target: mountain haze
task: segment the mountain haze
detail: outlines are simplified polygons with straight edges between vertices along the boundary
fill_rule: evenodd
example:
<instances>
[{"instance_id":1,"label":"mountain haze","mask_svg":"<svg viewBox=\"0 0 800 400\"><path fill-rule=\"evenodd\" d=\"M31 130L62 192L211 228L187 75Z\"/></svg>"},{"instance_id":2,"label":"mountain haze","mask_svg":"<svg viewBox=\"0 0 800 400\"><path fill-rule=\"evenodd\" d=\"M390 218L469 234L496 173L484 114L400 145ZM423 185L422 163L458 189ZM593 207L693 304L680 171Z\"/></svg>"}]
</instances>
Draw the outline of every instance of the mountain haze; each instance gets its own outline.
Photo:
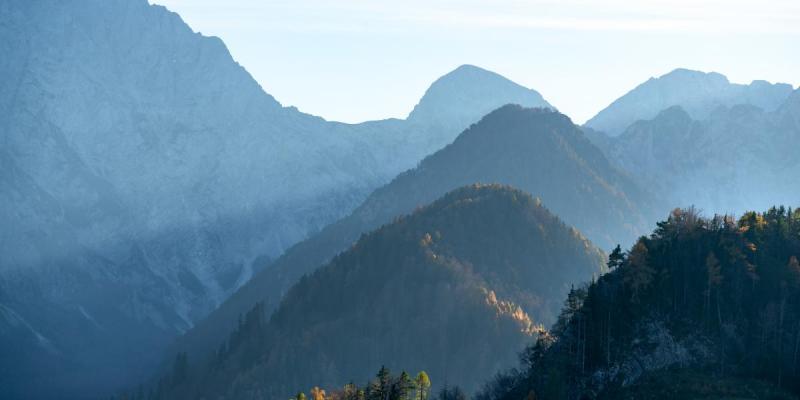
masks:
<instances>
[{"instance_id":1,"label":"mountain haze","mask_svg":"<svg viewBox=\"0 0 800 400\"><path fill-rule=\"evenodd\" d=\"M228 300L179 340L173 352L205 353L215 348L236 323L237 318L258 302L262 302L268 313L275 308L286 291L305 274L310 273L356 241L359 236L433 201L453 189L476 182L509 184L540 197L547 204L552 204L552 211L583 232L593 242L607 249L618 243L633 240L644 228L646 219L641 207L650 202L649 197L610 164L599 149L592 145L566 116L550 110L530 109L510 105L499 108L465 131L451 144L423 160L418 167L400 175L390 183L373 192L352 214L324 228L321 232L294 246L244 286ZM537 319L546 324L554 322L554 315L539 315Z\"/></svg>"},{"instance_id":2,"label":"mountain haze","mask_svg":"<svg viewBox=\"0 0 800 400\"><path fill-rule=\"evenodd\" d=\"M291 245L352 211L374 189L448 143L470 123L479 120L488 104L456 104L464 98L452 98L458 120L385 120L352 125L328 121L279 104L234 60L220 39L193 32L178 15L144 0L34 1L14 0L0 2L0 147L0 338L9 357L0 357L0 382L0 398L80 397L89 392L101 394L141 378L140 374L149 370L168 341L188 329ZM490 93L495 107L520 98L521 87L480 85L481 93ZM431 89L435 107L444 107L448 96ZM487 75L495 83L495 74L470 67L470 76ZM530 97L531 107L548 105L540 98ZM456 70L447 78L468 85ZM426 104L416 108L425 115Z\"/></svg>"},{"instance_id":3,"label":"mountain haze","mask_svg":"<svg viewBox=\"0 0 800 400\"><path fill-rule=\"evenodd\" d=\"M765 81L757 80L748 85L730 83L724 75L715 72L707 73L685 69L677 69L658 78L651 78L615 101L586 122L586 126L616 137L632 124L639 120L648 120L654 118L659 112L673 106L681 106L693 119L704 120L717 108L721 106L729 107L740 104L752 105L768 112L776 110L788 97L793 89L791 85L780 83L772 84Z\"/></svg>"},{"instance_id":4,"label":"mountain haze","mask_svg":"<svg viewBox=\"0 0 800 400\"><path fill-rule=\"evenodd\" d=\"M495 73L470 65L462 65L434 82L408 116L409 121L434 124L444 121L450 122L463 129L476 121L474 115L484 116L502 105L509 104L516 104L526 107L537 107L555 109L539 93L534 90L523 87Z\"/></svg>"},{"instance_id":5,"label":"mountain haze","mask_svg":"<svg viewBox=\"0 0 800 400\"><path fill-rule=\"evenodd\" d=\"M535 334L542 315L552 315L561 302L549 300L566 295L572 282L586 280L604 269L604 255L574 229L567 226L529 195L508 187L475 185L454 190L435 202L361 237L355 245L294 285L267 322L261 304L249 312L209 367L201 363L187 373L188 378L166 390L166 398L286 398L298 389L316 385L329 388L367 379L382 363L395 370L423 371L471 391L477 388L482 376L513 364L516 354Z\"/></svg>"},{"instance_id":6,"label":"mountain haze","mask_svg":"<svg viewBox=\"0 0 800 400\"><path fill-rule=\"evenodd\" d=\"M149 383L163 398L284 398L314 385L334 388L353 380L364 381L384 363L396 372L427 370L438 384L457 384L473 393L495 372L513 365L518 353L544 326L554 328L523 354L524 366L489 383L480 400L539 398L645 398L655 392L665 397L791 397L800 394L800 265L800 213L771 205L796 204L800 196L800 88L761 80L736 85L720 74L678 69L638 85L579 127L535 91L478 66L462 64L433 82L405 118L348 123L330 121L283 104L267 92L280 75L258 82L232 56L221 39L196 32L175 13L148 0L0 0L0 399L98 399ZM613 272L593 280L616 244L633 244L629 251L612 253ZM673 207L677 209L648 236L657 218ZM724 216L702 219L695 209Z\"/></svg>"},{"instance_id":7,"label":"mountain haze","mask_svg":"<svg viewBox=\"0 0 800 400\"><path fill-rule=\"evenodd\" d=\"M792 183L800 173L800 163L794 149L800 140L800 91L796 90L771 113L752 105L719 106L703 120L694 119L683 107L674 106L660 112L655 118L636 122L617 137L603 139L600 134L593 136L598 145L603 147L609 159L635 179L641 185L645 185L670 204L694 205L709 212L738 214L754 207L766 208L776 202L788 204L800 198L800 188Z\"/></svg>"}]
</instances>

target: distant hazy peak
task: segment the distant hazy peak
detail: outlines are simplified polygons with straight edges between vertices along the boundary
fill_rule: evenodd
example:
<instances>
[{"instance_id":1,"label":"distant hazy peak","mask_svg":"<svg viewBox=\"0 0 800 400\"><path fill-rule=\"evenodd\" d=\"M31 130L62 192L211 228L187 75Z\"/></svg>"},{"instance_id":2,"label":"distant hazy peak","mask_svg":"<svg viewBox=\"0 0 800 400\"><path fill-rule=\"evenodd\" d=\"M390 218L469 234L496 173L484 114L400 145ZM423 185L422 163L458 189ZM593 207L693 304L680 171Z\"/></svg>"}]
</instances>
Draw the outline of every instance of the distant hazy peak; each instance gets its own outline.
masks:
<instances>
[{"instance_id":1,"label":"distant hazy peak","mask_svg":"<svg viewBox=\"0 0 800 400\"><path fill-rule=\"evenodd\" d=\"M724 75L714 72L705 72L679 68L657 78L651 78L616 100L587 122L586 126L613 136L618 135L636 121L653 119L661 111L671 106L680 105L692 118L700 120L706 119L719 106L731 107L738 104L752 105L767 111L774 111L786 100L793 90L791 85L780 83L774 84L761 80L756 80L748 85L731 83Z\"/></svg>"},{"instance_id":2,"label":"distant hazy peak","mask_svg":"<svg viewBox=\"0 0 800 400\"><path fill-rule=\"evenodd\" d=\"M513 118L520 119L524 119L542 121L552 121L571 125L572 121L569 117L551 108L543 107L527 107L516 104L505 104L486 114L479 122L481 124L490 124ZM505 134L506 132L502 130L492 131L493 134Z\"/></svg>"},{"instance_id":3,"label":"distant hazy peak","mask_svg":"<svg viewBox=\"0 0 800 400\"><path fill-rule=\"evenodd\" d=\"M439 78L436 82L447 83L453 83L462 84L468 82L472 79L476 78L489 77L499 81L503 81L522 87L511 81L499 74L470 64L464 64Z\"/></svg>"},{"instance_id":4,"label":"distant hazy peak","mask_svg":"<svg viewBox=\"0 0 800 400\"><path fill-rule=\"evenodd\" d=\"M792 105L796 105L800 104L800 86L799 88L792 91L792 92L787 98L782 107L784 107Z\"/></svg>"},{"instance_id":5,"label":"distant hazy peak","mask_svg":"<svg viewBox=\"0 0 800 400\"><path fill-rule=\"evenodd\" d=\"M800 87L799 89L794 90L787 100L781 106L778 112L783 116L791 118L797 126L800 126Z\"/></svg>"},{"instance_id":6,"label":"distant hazy peak","mask_svg":"<svg viewBox=\"0 0 800 400\"><path fill-rule=\"evenodd\" d=\"M668 134L675 131L685 131L694 121L683 107L676 105L667 108L658 113L654 118L647 120L638 120L631 124L624 132L619 135L619 140L633 140L630 138L638 136L644 132L650 135L655 128L660 134ZM730 110L725 107L721 107L716 111L726 113Z\"/></svg>"},{"instance_id":7,"label":"distant hazy peak","mask_svg":"<svg viewBox=\"0 0 800 400\"><path fill-rule=\"evenodd\" d=\"M688 112L684 108L679 105L675 105L662 110L654 119L655 121L664 120L673 120L678 119L684 121L691 121L692 119Z\"/></svg>"},{"instance_id":8,"label":"distant hazy peak","mask_svg":"<svg viewBox=\"0 0 800 400\"><path fill-rule=\"evenodd\" d=\"M682 68L677 68L657 78L650 78L650 80L680 81L693 80L704 81L710 84L728 84L730 83L726 76L716 72L706 72Z\"/></svg>"},{"instance_id":9,"label":"distant hazy peak","mask_svg":"<svg viewBox=\"0 0 800 400\"><path fill-rule=\"evenodd\" d=\"M431 85L422 98L409 115L407 120L423 122L439 119L444 115L460 120L470 119L472 121L462 121L468 124L476 121L475 116L482 116L503 105L513 103L528 107L553 107L536 91L522 86L496 73L471 65L462 65L438 79Z\"/></svg>"},{"instance_id":10,"label":"distant hazy peak","mask_svg":"<svg viewBox=\"0 0 800 400\"><path fill-rule=\"evenodd\" d=\"M787 100L785 104L800 104L800 88L794 90Z\"/></svg>"}]
</instances>

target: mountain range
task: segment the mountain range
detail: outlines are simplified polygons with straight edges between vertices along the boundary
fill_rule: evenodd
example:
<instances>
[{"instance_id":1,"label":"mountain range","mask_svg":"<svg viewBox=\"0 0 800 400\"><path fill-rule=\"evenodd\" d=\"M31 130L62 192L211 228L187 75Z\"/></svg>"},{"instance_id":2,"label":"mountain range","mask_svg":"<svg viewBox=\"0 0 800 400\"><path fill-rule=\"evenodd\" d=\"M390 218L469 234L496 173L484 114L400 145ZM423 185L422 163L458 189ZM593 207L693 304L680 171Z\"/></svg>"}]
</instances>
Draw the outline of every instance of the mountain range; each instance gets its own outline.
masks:
<instances>
[{"instance_id":1,"label":"mountain range","mask_svg":"<svg viewBox=\"0 0 800 400\"><path fill-rule=\"evenodd\" d=\"M772 84L762 80L757 80L748 85L730 83L724 75L714 72L709 73L680 68L657 78L651 78L616 100L585 123L585 126L612 136L617 136L634 123L640 120L649 120L657 116L660 112L673 106L680 106L694 119L703 120L710 116L719 106L728 107L739 105L751 105L768 112L774 111L789 97L793 90L791 85L782 83Z\"/></svg>"},{"instance_id":2,"label":"mountain range","mask_svg":"<svg viewBox=\"0 0 800 400\"><path fill-rule=\"evenodd\" d=\"M668 204L684 206L693 205L710 213L740 214L754 208L765 209L775 204L793 204L800 196L800 188L790 183L800 176L800 161L793 153L800 138L800 90L795 90L771 112L747 103L717 107L703 119L694 118L683 105L676 105L663 110L652 119L636 121L617 137L608 137L595 131L587 131L587 135L602 149L613 164Z\"/></svg>"},{"instance_id":3,"label":"mountain range","mask_svg":"<svg viewBox=\"0 0 800 400\"><path fill-rule=\"evenodd\" d=\"M551 210L582 232L593 242L609 250L619 240L633 240L645 231L647 218L643 212L653 200L609 163L602 154L567 117L555 111L508 105L493 111L461 134L453 143L424 159L419 166L400 175L391 182L375 191L350 215L328 226L317 234L297 244L258 274L205 319L179 339L173 352L203 354L214 350L236 325L237 318L259 302L263 304L268 314L276 307L285 293L304 275L312 272L356 241L361 235L431 202L455 188L477 182L507 184L533 194L552 206ZM548 325L555 321L555 314L539 313L538 319Z\"/></svg>"},{"instance_id":4,"label":"mountain range","mask_svg":"<svg viewBox=\"0 0 800 400\"><path fill-rule=\"evenodd\" d=\"M479 68L464 65L433 84L407 120L384 120L352 125L328 121L279 104L233 59L220 39L196 34L175 14L144 0L50 1L31 2L14 0L0 3L0 74L0 125L2 129L0 206L0 337L21 350L18 358L2 357L0 385L7 391L42 389L42 396L82 394L88 385L100 392L141 379L173 336L187 330L289 246L353 210L374 189L449 142L470 123L507 101L549 107L539 94Z\"/></svg>"},{"instance_id":5,"label":"mountain range","mask_svg":"<svg viewBox=\"0 0 800 400\"><path fill-rule=\"evenodd\" d=\"M211 355L240 328L237 322L257 306L265 319L276 309L305 310L293 294L324 265L326 272L364 236L463 186L481 182L512 185L539 198L593 251L633 242L672 207L694 205L710 213L740 214L749 209L797 202L800 165L794 150L800 136L800 92L789 85L755 81L748 85L730 83L722 74L678 69L637 86L579 128L536 92L476 66L462 65L434 82L406 118L348 124L330 121L278 103L232 57L221 40L196 33L174 13L143 0L9 0L0 3L0 229L0 398L96 398L158 374L165 354ZM560 283L549 292L530 286L537 305L515 297L536 324L558 324L556 305L565 286ZM313 379L337 383L346 376L321 373ZM516 335L508 347L497 346L503 361L520 339ZM358 375L378 368L374 365L342 370ZM563 282L579 283L580 274L567 274ZM284 333L263 320L264 330ZM261 363L264 371L283 364ZM297 327L290 311L282 314ZM489 315L476 305L476 315Z\"/></svg>"},{"instance_id":6,"label":"mountain range","mask_svg":"<svg viewBox=\"0 0 800 400\"><path fill-rule=\"evenodd\" d=\"M556 314L560 304L549 301L567 295L571 282L586 281L604 270L604 254L542 206L542 202L521 191L498 185L474 185L454 190L426 206L362 236L353 246L295 284L268 320L261 303L254 306L209 363L193 363L181 381L161 385L163 398L224 398L239 399L284 398L296 392L296 388L341 386L352 380L366 380L382 363L394 370L424 371L470 390L477 389L485 375L512 366L519 352L541 326L542 316Z\"/></svg>"}]
</instances>

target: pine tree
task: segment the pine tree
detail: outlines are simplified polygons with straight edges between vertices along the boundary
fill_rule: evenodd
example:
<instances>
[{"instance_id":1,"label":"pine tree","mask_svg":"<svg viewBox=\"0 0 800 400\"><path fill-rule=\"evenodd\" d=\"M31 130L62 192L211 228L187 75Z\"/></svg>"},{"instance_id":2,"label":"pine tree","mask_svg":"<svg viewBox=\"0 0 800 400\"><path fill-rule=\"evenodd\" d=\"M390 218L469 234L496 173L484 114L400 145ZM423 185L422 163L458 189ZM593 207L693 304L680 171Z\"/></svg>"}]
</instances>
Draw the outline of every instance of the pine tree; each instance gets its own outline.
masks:
<instances>
[{"instance_id":1,"label":"pine tree","mask_svg":"<svg viewBox=\"0 0 800 400\"><path fill-rule=\"evenodd\" d=\"M627 260L628 262L625 269L624 280L626 286L630 288L632 292L632 300L637 303L642 292L650 286L655 276L655 270L648 264L648 249L641 239L633 248L630 252Z\"/></svg>"},{"instance_id":2,"label":"pine tree","mask_svg":"<svg viewBox=\"0 0 800 400\"><path fill-rule=\"evenodd\" d=\"M440 391L438 396L438 400L468 400L466 395L461 388L457 386L451 387L445 387Z\"/></svg>"},{"instance_id":3,"label":"pine tree","mask_svg":"<svg viewBox=\"0 0 800 400\"><path fill-rule=\"evenodd\" d=\"M371 385L367 394L370 400L389 400L392 387L392 378L389 369L384 366L382 366L376 376Z\"/></svg>"},{"instance_id":4,"label":"pine tree","mask_svg":"<svg viewBox=\"0 0 800 400\"><path fill-rule=\"evenodd\" d=\"M705 262L706 268L707 282L705 294L706 296L706 301L704 308L707 313L710 308L711 298L712 291L717 294L716 304L717 306L717 317L721 326L721 319L719 295L719 287L723 279L719 262L716 256L713 252L709 252Z\"/></svg>"},{"instance_id":5,"label":"pine tree","mask_svg":"<svg viewBox=\"0 0 800 400\"><path fill-rule=\"evenodd\" d=\"M625 260L625 256L618 243L615 248L614 248L609 256L609 260L607 266L609 270L613 270L621 266Z\"/></svg>"},{"instance_id":6,"label":"pine tree","mask_svg":"<svg viewBox=\"0 0 800 400\"><path fill-rule=\"evenodd\" d=\"M404 371L402 371L400 376L397 381L397 400L410 400L410 395L412 391L415 387L415 383L408 374Z\"/></svg>"}]
</instances>

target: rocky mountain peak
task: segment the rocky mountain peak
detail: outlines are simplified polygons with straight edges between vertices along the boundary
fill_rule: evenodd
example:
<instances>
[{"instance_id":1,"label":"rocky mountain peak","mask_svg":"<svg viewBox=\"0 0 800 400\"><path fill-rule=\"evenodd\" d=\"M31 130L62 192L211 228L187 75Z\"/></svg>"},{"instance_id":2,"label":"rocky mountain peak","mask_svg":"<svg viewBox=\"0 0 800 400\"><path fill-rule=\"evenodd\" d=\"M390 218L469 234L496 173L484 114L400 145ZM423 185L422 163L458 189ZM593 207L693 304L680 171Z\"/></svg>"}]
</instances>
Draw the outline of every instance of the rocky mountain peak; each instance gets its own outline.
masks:
<instances>
[{"instance_id":1,"label":"rocky mountain peak","mask_svg":"<svg viewBox=\"0 0 800 400\"><path fill-rule=\"evenodd\" d=\"M539 93L534 90L526 88L496 73L471 65L462 65L454 70L435 81L409 115L407 120L423 122L436 118L442 119L443 114L457 120L472 123L475 115L483 115L505 104L513 103L528 107L544 107L553 108Z\"/></svg>"},{"instance_id":2,"label":"rocky mountain peak","mask_svg":"<svg viewBox=\"0 0 800 400\"><path fill-rule=\"evenodd\" d=\"M636 121L653 119L660 111L679 104L693 119L704 120L717 108L721 106L730 107L739 104L749 104L770 112L778 108L792 92L791 85L778 83L772 84L765 81L755 81L749 85L731 83L724 75L714 72L705 72L679 68L657 78L651 78L615 101L587 122L586 126L616 137Z\"/></svg>"}]
</instances>

